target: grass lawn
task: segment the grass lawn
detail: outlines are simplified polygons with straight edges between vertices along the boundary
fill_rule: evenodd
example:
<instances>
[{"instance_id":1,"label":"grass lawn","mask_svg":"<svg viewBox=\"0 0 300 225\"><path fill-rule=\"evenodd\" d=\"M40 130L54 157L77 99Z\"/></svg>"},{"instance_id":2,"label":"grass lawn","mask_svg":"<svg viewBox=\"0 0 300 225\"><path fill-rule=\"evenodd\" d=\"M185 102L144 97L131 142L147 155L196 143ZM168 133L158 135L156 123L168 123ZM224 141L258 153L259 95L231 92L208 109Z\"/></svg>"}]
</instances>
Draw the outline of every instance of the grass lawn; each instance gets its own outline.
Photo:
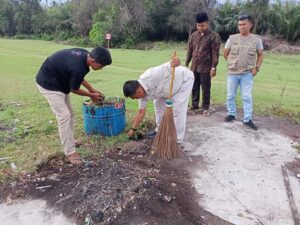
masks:
<instances>
[{"instance_id":1,"label":"grass lawn","mask_svg":"<svg viewBox=\"0 0 300 225\"><path fill-rule=\"evenodd\" d=\"M10 160L16 163L19 172L25 172L33 170L37 165L45 160L51 155L63 152L59 140L55 118L50 109L45 99L40 95L35 86L35 76L40 66L46 57L60 49L72 47L51 42L31 40L16 40L0 39L0 75L1 79L0 112L0 157L14 157ZM294 56L287 56L267 53L260 74L255 78L254 99L256 113L279 114L292 117L300 122L300 55ZM122 96L122 85L125 80L137 78L146 68L158 65L167 61L175 49L184 64L185 56L184 45L159 50L151 50L147 51L114 49L111 50L113 61L112 65L97 72L90 72L86 79L107 96ZM214 104L224 104L226 93L226 72L224 60L221 56L217 77L213 79L212 94L212 100ZM116 143L126 140L126 135L122 135L116 138L103 139L95 138L100 147L88 149L79 149L83 155L99 155L103 149L107 149ZM83 122L81 111L81 104L87 98L72 95L72 102L77 118L76 136L84 139ZM130 119L137 108L137 102L129 100L127 102L128 116ZM0 161L0 177L7 176L10 170L9 164ZM152 106L149 105L150 119L153 113ZM241 105L240 98L237 103Z\"/></svg>"}]
</instances>

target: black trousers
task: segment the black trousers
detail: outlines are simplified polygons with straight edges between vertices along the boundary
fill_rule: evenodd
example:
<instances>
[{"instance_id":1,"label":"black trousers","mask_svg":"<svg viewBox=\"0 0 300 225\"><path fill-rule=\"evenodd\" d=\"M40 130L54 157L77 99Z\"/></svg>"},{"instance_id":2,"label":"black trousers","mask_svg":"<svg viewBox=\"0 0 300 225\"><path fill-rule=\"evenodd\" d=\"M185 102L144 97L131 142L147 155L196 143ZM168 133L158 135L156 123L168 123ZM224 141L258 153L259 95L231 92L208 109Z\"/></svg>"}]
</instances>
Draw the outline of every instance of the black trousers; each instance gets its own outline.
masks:
<instances>
[{"instance_id":1,"label":"black trousers","mask_svg":"<svg viewBox=\"0 0 300 225\"><path fill-rule=\"evenodd\" d=\"M202 109L209 109L210 104L210 100L211 82L211 78L209 73L200 73L194 72L194 83L192 91L192 107L195 109L199 108L200 92L200 86L202 89Z\"/></svg>"}]
</instances>

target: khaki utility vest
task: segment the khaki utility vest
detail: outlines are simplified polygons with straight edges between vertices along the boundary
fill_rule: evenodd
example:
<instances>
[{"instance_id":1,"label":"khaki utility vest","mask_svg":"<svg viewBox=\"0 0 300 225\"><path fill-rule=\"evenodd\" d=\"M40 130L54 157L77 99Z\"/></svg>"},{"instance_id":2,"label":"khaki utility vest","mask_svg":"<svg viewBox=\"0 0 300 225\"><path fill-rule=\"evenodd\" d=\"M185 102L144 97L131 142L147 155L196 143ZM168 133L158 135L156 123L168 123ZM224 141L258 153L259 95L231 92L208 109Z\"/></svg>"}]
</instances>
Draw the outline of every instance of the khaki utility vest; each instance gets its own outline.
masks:
<instances>
[{"instance_id":1,"label":"khaki utility vest","mask_svg":"<svg viewBox=\"0 0 300 225\"><path fill-rule=\"evenodd\" d=\"M257 46L260 40L259 36L252 34L246 37L242 37L240 34L236 34L230 36L231 49L227 59L227 63L228 73L231 74L238 74L247 72L252 70L256 66Z\"/></svg>"}]
</instances>

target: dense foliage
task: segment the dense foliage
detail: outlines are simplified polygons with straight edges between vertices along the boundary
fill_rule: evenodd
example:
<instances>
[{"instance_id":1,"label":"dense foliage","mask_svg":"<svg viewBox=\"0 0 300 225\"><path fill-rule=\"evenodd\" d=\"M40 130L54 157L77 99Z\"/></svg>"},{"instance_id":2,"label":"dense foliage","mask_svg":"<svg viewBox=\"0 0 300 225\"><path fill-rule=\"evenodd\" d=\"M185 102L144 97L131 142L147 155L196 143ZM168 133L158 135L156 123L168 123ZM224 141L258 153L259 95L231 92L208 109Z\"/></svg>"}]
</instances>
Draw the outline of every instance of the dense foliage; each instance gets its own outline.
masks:
<instances>
[{"instance_id":1,"label":"dense foliage","mask_svg":"<svg viewBox=\"0 0 300 225\"><path fill-rule=\"evenodd\" d=\"M68 41L77 44L95 45L104 43L105 33L112 33L113 37L112 42L113 46L131 47L140 42L145 41L168 40L186 40L195 27L195 15L202 10L208 12L211 18L211 24L214 30L218 32L224 41L231 34L237 32L237 17L242 12L247 12L253 15L255 19L255 32L259 34L271 34L293 42L300 38L300 5L290 1L270 3L269 0L255 0L237 1L233 4L229 1L221 4L214 0L70 0L60 4L53 1L46 5L42 5L39 0L0 0L0 36L20 38L38 38L48 40Z\"/></svg>"}]
</instances>

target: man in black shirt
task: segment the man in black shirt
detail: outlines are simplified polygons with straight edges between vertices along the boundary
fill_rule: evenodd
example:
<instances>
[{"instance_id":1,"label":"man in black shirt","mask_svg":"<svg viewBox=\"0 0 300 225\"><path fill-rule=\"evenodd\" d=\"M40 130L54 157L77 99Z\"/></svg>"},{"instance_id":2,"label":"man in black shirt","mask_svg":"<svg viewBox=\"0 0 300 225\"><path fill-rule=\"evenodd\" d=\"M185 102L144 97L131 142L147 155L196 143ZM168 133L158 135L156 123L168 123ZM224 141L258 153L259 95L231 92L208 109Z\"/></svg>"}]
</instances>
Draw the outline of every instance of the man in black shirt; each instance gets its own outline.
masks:
<instances>
[{"instance_id":1,"label":"man in black shirt","mask_svg":"<svg viewBox=\"0 0 300 225\"><path fill-rule=\"evenodd\" d=\"M38 89L47 100L51 108L57 119L60 138L66 155L71 163L76 164L80 164L82 161L79 154L75 151L74 126L74 113L70 102L69 93L71 92L83 96L87 96L96 101L102 98L103 96L100 91L93 88L84 78L90 70L89 66L94 70L99 70L106 66L111 64L112 62L111 56L108 50L102 47L95 47L90 53L84 49L77 48L61 50L55 53L46 59L42 65L36 77L36 81ZM87 90L81 89L82 84Z\"/></svg>"}]
</instances>

